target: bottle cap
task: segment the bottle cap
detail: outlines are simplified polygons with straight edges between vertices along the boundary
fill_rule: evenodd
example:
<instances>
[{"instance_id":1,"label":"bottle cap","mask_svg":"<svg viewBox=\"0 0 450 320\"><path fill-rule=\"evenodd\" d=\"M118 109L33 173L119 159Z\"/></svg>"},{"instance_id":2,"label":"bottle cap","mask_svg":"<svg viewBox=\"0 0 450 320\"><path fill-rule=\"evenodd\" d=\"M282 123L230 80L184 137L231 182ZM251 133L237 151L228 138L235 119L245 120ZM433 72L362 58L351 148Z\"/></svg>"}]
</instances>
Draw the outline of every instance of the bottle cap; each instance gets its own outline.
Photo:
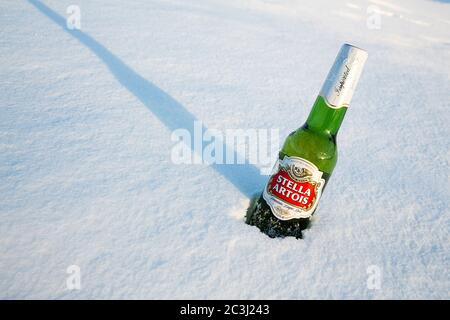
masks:
<instances>
[{"instance_id":1,"label":"bottle cap","mask_svg":"<svg viewBox=\"0 0 450 320\"><path fill-rule=\"evenodd\" d=\"M363 68L368 56L367 51L349 44L344 44L341 48L329 73L321 89L320 94L326 101L330 107L335 108L348 107L362 72Z\"/></svg>"}]
</instances>

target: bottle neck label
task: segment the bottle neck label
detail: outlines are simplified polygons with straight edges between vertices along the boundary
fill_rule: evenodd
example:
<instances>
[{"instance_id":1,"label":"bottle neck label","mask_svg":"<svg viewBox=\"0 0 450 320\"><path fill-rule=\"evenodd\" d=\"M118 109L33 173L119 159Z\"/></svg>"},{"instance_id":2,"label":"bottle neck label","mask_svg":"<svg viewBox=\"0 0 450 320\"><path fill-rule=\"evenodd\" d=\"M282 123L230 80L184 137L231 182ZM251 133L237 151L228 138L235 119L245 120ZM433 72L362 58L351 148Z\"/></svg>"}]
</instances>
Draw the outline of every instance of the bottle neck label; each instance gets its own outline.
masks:
<instances>
[{"instance_id":1,"label":"bottle neck label","mask_svg":"<svg viewBox=\"0 0 450 320\"><path fill-rule=\"evenodd\" d=\"M288 220L296 218L309 218L313 213L319 201L325 181L322 177L323 173L312 163L302 158L285 156L282 160L278 160L274 167L273 172L263 192L263 197L266 201L275 217L281 220Z\"/></svg>"},{"instance_id":2,"label":"bottle neck label","mask_svg":"<svg viewBox=\"0 0 450 320\"><path fill-rule=\"evenodd\" d=\"M351 100L362 71L365 62L367 58L367 52L356 47L347 44L342 46L330 71L321 89L320 94L325 100L329 107L336 109L349 106Z\"/></svg>"}]
</instances>

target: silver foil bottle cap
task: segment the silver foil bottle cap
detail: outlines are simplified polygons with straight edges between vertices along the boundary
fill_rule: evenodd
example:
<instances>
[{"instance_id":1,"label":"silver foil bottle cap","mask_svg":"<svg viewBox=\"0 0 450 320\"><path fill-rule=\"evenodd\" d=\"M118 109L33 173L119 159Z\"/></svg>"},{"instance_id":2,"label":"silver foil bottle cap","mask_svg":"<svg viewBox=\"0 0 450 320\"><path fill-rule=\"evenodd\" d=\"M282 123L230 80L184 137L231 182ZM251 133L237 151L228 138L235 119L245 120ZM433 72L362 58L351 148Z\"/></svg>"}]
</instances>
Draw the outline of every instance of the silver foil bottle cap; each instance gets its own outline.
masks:
<instances>
[{"instance_id":1,"label":"silver foil bottle cap","mask_svg":"<svg viewBox=\"0 0 450 320\"><path fill-rule=\"evenodd\" d=\"M320 94L326 101L330 107L335 108L348 107L368 56L367 51L349 44L344 44L341 48L329 73L321 89Z\"/></svg>"}]
</instances>

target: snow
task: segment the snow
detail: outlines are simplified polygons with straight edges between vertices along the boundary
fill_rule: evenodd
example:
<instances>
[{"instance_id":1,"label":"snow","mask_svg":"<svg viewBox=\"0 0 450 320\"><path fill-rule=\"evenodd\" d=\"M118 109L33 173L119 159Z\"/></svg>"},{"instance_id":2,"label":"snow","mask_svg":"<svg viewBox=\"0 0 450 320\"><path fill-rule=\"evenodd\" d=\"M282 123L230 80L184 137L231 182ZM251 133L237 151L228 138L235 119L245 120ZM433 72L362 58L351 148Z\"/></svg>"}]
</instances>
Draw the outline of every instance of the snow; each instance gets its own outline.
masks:
<instances>
[{"instance_id":1,"label":"snow","mask_svg":"<svg viewBox=\"0 0 450 320\"><path fill-rule=\"evenodd\" d=\"M248 0L172 1L76 1L81 11L81 31L66 28L67 7L74 1L0 1L0 297L4 299L27 298L94 298L293 299L332 298L381 299L450 298L449 264L450 128L450 4L446 1L409 0L279 1ZM255 128L279 129L281 140L304 121L339 48L346 41L368 50L369 60L339 135L339 161L315 215L313 227L305 232L305 240L271 239L242 221L251 195L260 192L268 176L260 175L258 165L174 164L171 159L172 133L177 127L192 130L194 120L202 121L204 129ZM67 289L68 267L80 266L81 289ZM381 273L380 288L368 285L374 265ZM380 28L371 28L366 24L376 11Z\"/></svg>"}]
</instances>

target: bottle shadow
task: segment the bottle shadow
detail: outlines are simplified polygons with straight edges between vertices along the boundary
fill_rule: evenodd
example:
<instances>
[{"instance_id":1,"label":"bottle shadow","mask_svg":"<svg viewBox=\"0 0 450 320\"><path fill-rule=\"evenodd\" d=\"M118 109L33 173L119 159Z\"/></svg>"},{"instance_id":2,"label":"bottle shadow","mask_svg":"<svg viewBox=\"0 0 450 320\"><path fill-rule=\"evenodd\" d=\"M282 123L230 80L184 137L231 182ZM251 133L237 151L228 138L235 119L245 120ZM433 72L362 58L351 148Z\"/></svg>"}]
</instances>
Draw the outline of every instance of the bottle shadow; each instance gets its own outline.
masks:
<instances>
[{"instance_id":1,"label":"bottle shadow","mask_svg":"<svg viewBox=\"0 0 450 320\"><path fill-rule=\"evenodd\" d=\"M99 42L89 35L77 29L71 30L66 27L66 19L61 16L40 1L36 0L28 0L28 2L44 15L89 49L105 64L117 81L137 98L171 131L181 128L188 130L193 138L194 134L194 122L199 120L176 100L161 89L144 78L127 65ZM212 168L224 177L238 189L241 193L250 198L259 190L261 189L265 179L260 173L260 170L255 166L251 164L210 164ZM236 151L225 144L225 154L234 154L234 159L238 159ZM208 129L202 126L202 134ZM189 146L195 152L191 143Z\"/></svg>"}]
</instances>

